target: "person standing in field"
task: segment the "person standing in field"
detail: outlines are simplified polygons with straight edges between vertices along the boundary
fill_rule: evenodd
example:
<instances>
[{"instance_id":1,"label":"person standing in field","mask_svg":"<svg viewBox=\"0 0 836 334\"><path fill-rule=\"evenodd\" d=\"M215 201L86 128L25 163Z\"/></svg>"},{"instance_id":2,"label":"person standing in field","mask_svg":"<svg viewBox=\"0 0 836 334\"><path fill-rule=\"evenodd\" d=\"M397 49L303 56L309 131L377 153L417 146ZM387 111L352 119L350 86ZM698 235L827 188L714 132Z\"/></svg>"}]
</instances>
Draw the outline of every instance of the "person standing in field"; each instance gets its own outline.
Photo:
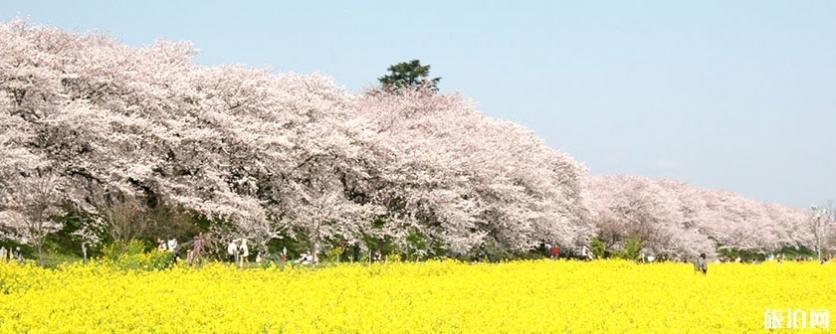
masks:
<instances>
[{"instance_id":1,"label":"person standing in field","mask_svg":"<svg viewBox=\"0 0 836 334\"><path fill-rule=\"evenodd\" d=\"M348 241L343 241L340 246L341 251L339 255L338 260L340 262L349 262L350 260L350 252L349 245Z\"/></svg>"},{"instance_id":2,"label":"person standing in field","mask_svg":"<svg viewBox=\"0 0 836 334\"><path fill-rule=\"evenodd\" d=\"M247 239L243 238L241 241L240 251L239 266L243 268L244 264L244 263L248 263L249 250L248 247L247 243Z\"/></svg>"},{"instance_id":3,"label":"person standing in field","mask_svg":"<svg viewBox=\"0 0 836 334\"><path fill-rule=\"evenodd\" d=\"M707 274L707 262L705 253L701 253L699 257L697 259L694 264L695 266L695 270L704 273L702 274Z\"/></svg>"},{"instance_id":4,"label":"person standing in field","mask_svg":"<svg viewBox=\"0 0 836 334\"><path fill-rule=\"evenodd\" d=\"M551 256L553 259L557 259L559 256L559 247L556 245L551 248Z\"/></svg>"},{"instance_id":5,"label":"person standing in field","mask_svg":"<svg viewBox=\"0 0 836 334\"><path fill-rule=\"evenodd\" d=\"M312 264L312 255L310 255L308 251L302 253L300 258L294 262L297 264L306 265Z\"/></svg>"},{"instance_id":6,"label":"person standing in field","mask_svg":"<svg viewBox=\"0 0 836 334\"><path fill-rule=\"evenodd\" d=\"M170 252L175 253L178 248L178 243L176 239L174 238L170 239L169 239L166 244L167 246L167 250Z\"/></svg>"},{"instance_id":7,"label":"person standing in field","mask_svg":"<svg viewBox=\"0 0 836 334\"><path fill-rule=\"evenodd\" d=\"M352 261L355 262L359 262L360 260L360 246L359 242L355 242L352 248Z\"/></svg>"},{"instance_id":8,"label":"person standing in field","mask_svg":"<svg viewBox=\"0 0 836 334\"><path fill-rule=\"evenodd\" d=\"M586 245L583 245L581 249L581 253L580 256L582 260L588 260L590 259L589 255L589 251Z\"/></svg>"},{"instance_id":9,"label":"person standing in field","mask_svg":"<svg viewBox=\"0 0 836 334\"><path fill-rule=\"evenodd\" d=\"M202 256L204 237L202 234L199 234L193 238L192 248L188 251L187 262L188 265L192 265L198 262Z\"/></svg>"},{"instance_id":10,"label":"person standing in field","mask_svg":"<svg viewBox=\"0 0 836 334\"><path fill-rule=\"evenodd\" d=\"M235 240L231 240L228 245L227 247L227 251L229 258L230 262L237 263L237 257L238 247Z\"/></svg>"}]
</instances>

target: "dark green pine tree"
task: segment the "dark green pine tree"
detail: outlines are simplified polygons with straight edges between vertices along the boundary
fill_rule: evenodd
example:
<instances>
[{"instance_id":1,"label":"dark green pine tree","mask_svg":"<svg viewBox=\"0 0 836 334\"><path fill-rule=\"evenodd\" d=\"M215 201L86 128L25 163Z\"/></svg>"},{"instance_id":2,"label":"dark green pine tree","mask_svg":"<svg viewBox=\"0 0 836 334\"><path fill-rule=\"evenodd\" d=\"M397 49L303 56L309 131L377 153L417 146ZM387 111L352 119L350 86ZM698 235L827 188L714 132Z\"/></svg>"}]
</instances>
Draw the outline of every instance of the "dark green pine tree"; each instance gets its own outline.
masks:
<instances>
[{"instance_id":1,"label":"dark green pine tree","mask_svg":"<svg viewBox=\"0 0 836 334\"><path fill-rule=\"evenodd\" d=\"M394 90L406 88L410 88L414 89L418 88L425 87L433 91L438 91L437 85L441 77L429 78L430 65L421 65L419 60L415 59L410 61L398 63L393 65L388 68L388 74L378 79L384 89Z\"/></svg>"}]
</instances>

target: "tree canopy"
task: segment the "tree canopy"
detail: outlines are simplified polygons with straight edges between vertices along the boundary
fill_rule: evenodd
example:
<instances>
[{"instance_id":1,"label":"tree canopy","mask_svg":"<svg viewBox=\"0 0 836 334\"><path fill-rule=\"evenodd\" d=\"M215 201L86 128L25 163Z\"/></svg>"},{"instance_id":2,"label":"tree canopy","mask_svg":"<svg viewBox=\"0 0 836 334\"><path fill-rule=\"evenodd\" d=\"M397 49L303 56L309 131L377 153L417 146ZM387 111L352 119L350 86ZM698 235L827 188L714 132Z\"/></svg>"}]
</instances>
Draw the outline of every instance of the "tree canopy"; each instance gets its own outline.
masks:
<instances>
[{"instance_id":1,"label":"tree canopy","mask_svg":"<svg viewBox=\"0 0 836 334\"><path fill-rule=\"evenodd\" d=\"M430 65L421 65L419 60L415 59L410 61L398 63L390 66L387 74L378 79L384 89L395 90L407 88L414 89L424 88L433 91L438 91L437 85L441 79L441 77L429 78Z\"/></svg>"}]
</instances>

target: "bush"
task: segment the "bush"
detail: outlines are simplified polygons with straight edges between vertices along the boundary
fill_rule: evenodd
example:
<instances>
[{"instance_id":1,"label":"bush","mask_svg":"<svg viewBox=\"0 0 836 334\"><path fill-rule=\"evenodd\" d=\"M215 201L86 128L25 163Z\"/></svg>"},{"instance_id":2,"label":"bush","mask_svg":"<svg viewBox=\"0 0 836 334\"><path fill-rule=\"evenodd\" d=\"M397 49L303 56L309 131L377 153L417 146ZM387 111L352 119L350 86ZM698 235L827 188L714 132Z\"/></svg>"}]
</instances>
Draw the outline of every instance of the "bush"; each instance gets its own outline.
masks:
<instances>
[{"instance_id":1,"label":"bush","mask_svg":"<svg viewBox=\"0 0 836 334\"><path fill-rule=\"evenodd\" d=\"M606 257L607 253L607 248L603 241L597 238L593 238L591 242L591 251L593 255L596 259L601 259Z\"/></svg>"},{"instance_id":2,"label":"bush","mask_svg":"<svg viewBox=\"0 0 836 334\"><path fill-rule=\"evenodd\" d=\"M343 252L344 250L342 246L331 247L323 256L322 255L321 262L329 262L334 263L339 262L340 258L340 256Z\"/></svg>"},{"instance_id":3,"label":"bush","mask_svg":"<svg viewBox=\"0 0 836 334\"><path fill-rule=\"evenodd\" d=\"M124 256L131 256L145 253L145 244L139 240L131 240L129 241L118 241L105 245L102 249L102 254L103 258L111 260L116 260Z\"/></svg>"},{"instance_id":4,"label":"bush","mask_svg":"<svg viewBox=\"0 0 836 334\"><path fill-rule=\"evenodd\" d=\"M43 263L43 267L48 268L56 268L63 264L68 263L82 262L83 258L73 253L63 253L52 251L50 251L44 254Z\"/></svg>"},{"instance_id":5,"label":"bush","mask_svg":"<svg viewBox=\"0 0 836 334\"><path fill-rule=\"evenodd\" d=\"M103 260L123 269L138 270L157 270L169 268L173 263L173 255L168 252L161 251L154 249L147 251L144 242L137 240L133 240L126 242L116 242L104 246L102 250L103 256Z\"/></svg>"},{"instance_id":6,"label":"bush","mask_svg":"<svg viewBox=\"0 0 836 334\"><path fill-rule=\"evenodd\" d=\"M624 240L624 244L623 249L616 254L616 257L629 260L638 261L640 258L641 251L643 247L643 241L638 238L634 237L629 237Z\"/></svg>"}]
</instances>

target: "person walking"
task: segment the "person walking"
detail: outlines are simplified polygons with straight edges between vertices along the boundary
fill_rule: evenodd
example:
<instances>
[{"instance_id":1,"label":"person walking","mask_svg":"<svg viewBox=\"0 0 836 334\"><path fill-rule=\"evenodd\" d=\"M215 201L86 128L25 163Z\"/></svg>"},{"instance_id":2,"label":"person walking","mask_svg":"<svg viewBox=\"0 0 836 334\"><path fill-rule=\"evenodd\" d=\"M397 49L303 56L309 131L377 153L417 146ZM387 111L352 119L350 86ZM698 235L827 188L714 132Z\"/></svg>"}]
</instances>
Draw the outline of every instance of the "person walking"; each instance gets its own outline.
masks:
<instances>
[{"instance_id":1,"label":"person walking","mask_svg":"<svg viewBox=\"0 0 836 334\"><path fill-rule=\"evenodd\" d=\"M229 260L234 263L237 263L237 257L238 247L236 243L236 240L232 239L234 240L230 240L229 244L227 246L227 252Z\"/></svg>"},{"instance_id":2,"label":"person walking","mask_svg":"<svg viewBox=\"0 0 836 334\"><path fill-rule=\"evenodd\" d=\"M554 245L551 249L551 256L553 259L557 259L559 256L559 247L556 245Z\"/></svg>"},{"instance_id":3,"label":"person walking","mask_svg":"<svg viewBox=\"0 0 836 334\"><path fill-rule=\"evenodd\" d=\"M703 274L707 274L707 262L705 253L701 253L695 262L695 270L700 272Z\"/></svg>"}]
</instances>

